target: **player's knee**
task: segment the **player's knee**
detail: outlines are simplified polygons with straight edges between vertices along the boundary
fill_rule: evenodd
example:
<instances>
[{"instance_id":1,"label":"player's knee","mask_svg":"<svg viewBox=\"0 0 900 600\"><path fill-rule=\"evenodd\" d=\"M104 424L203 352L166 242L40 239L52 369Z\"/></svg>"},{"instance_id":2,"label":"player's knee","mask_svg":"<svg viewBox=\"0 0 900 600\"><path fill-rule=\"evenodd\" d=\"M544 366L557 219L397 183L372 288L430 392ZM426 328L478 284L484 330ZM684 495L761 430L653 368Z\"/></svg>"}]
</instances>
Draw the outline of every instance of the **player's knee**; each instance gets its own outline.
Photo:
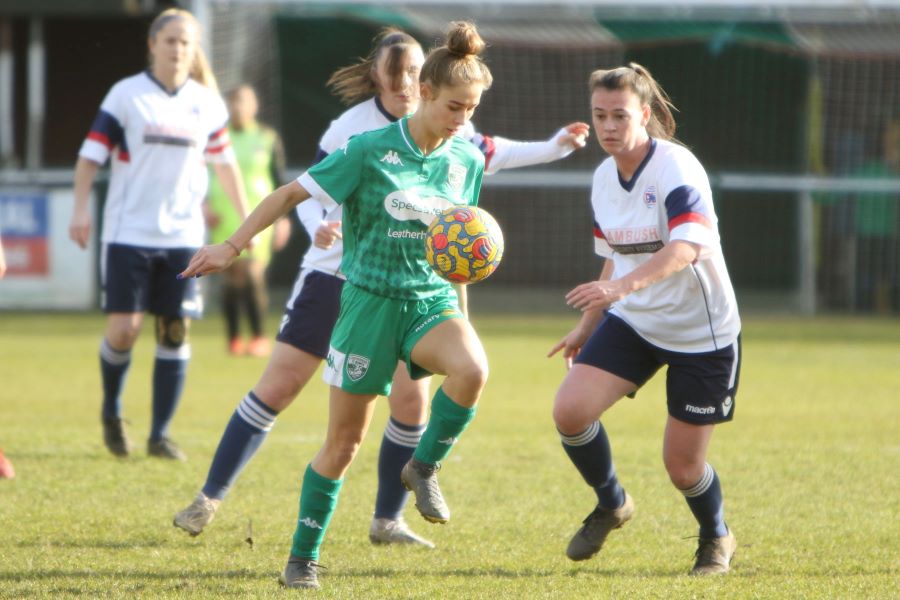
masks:
<instances>
[{"instance_id":1,"label":"player's knee","mask_svg":"<svg viewBox=\"0 0 900 600\"><path fill-rule=\"evenodd\" d=\"M419 424L427 421L427 413L430 396L428 387L416 385L408 387L395 386L388 398L391 416L405 424Z\"/></svg>"},{"instance_id":2,"label":"player's knee","mask_svg":"<svg viewBox=\"0 0 900 600\"><path fill-rule=\"evenodd\" d=\"M488 368L486 360L471 360L460 366L454 374L457 380L467 389L473 393L478 394L482 391L486 384L488 377Z\"/></svg>"},{"instance_id":3,"label":"player's knee","mask_svg":"<svg viewBox=\"0 0 900 600\"><path fill-rule=\"evenodd\" d=\"M568 397L558 395L554 403L552 414L555 425L558 431L565 435L575 435L584 431L589 426L592 419L587 419L583 413L572 403Z\"/></svg>"},{"instance_id":4,"label":"player's knee","mask_svg":"<svg viewBox=\"0 0 900 600\"><path fill-rule=\"evenodd\" d=\"M288 407L299 393L303 385L301 378L292 373L288 373L282 376L272 377L267 373L265 377L254 387L254 391L259 398L269 407L278 412L282 411Z\"/></svg>"},{"instance_id":5,"label":"player's knee","mask_svg":"<svg viewBox=\"0 0 900 600\"><path fill-rule=\"evenodd\" d=\"M123 352L131 349L134 345L139 334L139 328L135 327L124 327L107 330L106 337L109 344L115 351Z\"/></svg>"},{"instance_id":6,"label":"player's knee","mask_svg":"<svg viewBox=\"0 0 900 600\"><path fill-rule=\"evenodd\" d=\"M705 468L705 460L696 460L686 459L682 457L669 456L665 454L663 457L666 470L672 484L679 489L687 489L695 485L702 476Z\"/></svg>"},{"instance_id":7,"label":"player's knee","mask_svg":"<svg viewBox=\"0 0 900 600\"><path fill-rule=\"evenodd\" d=\"M336 468L342 470L347 468L353 461L358 451L362 441L362 433L346 432L335 436L328 440L324 448L325 456L328 462Z\"/></svg>"},{"instance_id":8,"label":"player's knee","mask_svg":"<svg viewBox=\"0 0 900 600\"><path fill-rule=\"evenodd\" d=\"M161 346L168 349L177 350L184 346L187 342L188 327L189 321L183 317L157 317L156 326L156 333L157 343Z\"/></svg>"}]
</instances>

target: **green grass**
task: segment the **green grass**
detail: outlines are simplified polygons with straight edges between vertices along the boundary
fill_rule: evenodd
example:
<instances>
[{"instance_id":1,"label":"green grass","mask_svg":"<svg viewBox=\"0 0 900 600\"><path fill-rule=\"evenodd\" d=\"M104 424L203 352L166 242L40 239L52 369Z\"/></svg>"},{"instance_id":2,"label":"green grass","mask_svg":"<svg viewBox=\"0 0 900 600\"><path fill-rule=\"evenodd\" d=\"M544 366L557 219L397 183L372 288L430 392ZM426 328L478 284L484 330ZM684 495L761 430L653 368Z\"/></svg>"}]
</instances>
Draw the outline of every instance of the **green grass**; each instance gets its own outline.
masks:
<instances>
[{"instance_id":1,"label":"green grass","mask_svg":"<svg viewBox=\"0 0 900 600\"><path fill-rule=\"evenodd\" d=\"M371 547L366 536L374 499L377 451L387 412L382 400L367 440L349 474L323 550L323 598L891 598L900 596L900 321L749 318L744 331L744 364L735 421L717 430L710 455L723 481L728 519L740 542L733 570L727 578L696 580L686 576L695 546L695 524L680 494L669 485L660 457L665 408L661 375L632 400L622 402L605 417L620 477L637 502L637 515L594 560L574 565L563 556L567 540L593 505L593 496L563 454L550 417L552 399L563 374L562 361L544 359L547 350L566 332L574 317L482 316L474 318L491 358L491 377L477 418L443 469L440 480L454 517L446 526L428 525L409 508L407 520L438 544L437 551ZM226 356L218 317L198 323L193 333L194 361L172 433L191 457L184 465L146 459L142 446L131 460L112 459L100 443L98 350L103 324L101 315L19 314L0 314L0 442L19 471L16 480L0 482L0 597L286 597L275 580L287 557L296 514L300 474L324 438L327 391L318 376L277 425L205 534L192 539L171 527L172 514L189 502L202 482L220 433L238 401L257 379L266 361ZM133 439L139 442L148 434L152 331L147 328L135 352L124 399ZM252 521L253 546L244 542Z\"/></svg>"}]
</instances>

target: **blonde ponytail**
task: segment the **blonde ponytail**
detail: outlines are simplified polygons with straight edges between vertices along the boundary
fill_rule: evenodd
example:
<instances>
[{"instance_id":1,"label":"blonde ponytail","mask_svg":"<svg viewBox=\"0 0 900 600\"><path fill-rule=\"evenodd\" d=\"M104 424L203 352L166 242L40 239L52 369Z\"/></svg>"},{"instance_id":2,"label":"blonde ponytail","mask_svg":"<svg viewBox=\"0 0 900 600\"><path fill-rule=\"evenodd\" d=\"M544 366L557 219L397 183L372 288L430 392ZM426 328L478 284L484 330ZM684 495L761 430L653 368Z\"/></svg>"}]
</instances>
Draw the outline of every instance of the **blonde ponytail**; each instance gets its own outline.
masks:
<instances>
[{"instance_id":1,"label":"blonde ponytail","mask_svg":"<svg viewBox=\"0 0 900 600\"><path fill-rule=\"evenodd\" d=\"M217 81L201 46L198 44L196 50L194 60L190 72L190 77L211 90L218 93L219 90Z\"/></svg>"}]
</instances>

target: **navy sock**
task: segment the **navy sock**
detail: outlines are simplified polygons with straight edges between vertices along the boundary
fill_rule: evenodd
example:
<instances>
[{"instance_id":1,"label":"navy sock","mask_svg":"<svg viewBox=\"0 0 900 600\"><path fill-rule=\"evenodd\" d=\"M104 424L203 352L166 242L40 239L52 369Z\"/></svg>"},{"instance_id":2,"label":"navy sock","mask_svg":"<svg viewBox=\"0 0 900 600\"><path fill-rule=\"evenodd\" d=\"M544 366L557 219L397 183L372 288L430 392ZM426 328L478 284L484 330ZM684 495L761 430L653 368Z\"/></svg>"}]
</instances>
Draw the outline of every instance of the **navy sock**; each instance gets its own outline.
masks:
<instances>
[{"instance_id":1,"label":"navy sock","mask_svg":"<svg viewBox=\"0 0 900 600\"><path fill-rule=\"evenodd\" d=\"M690 488L685 490L680 490L684 495L689 506L700 526L699 534L701 538L720 537L727 535L728 530L724 520L724 502L719 479L713 467L707 463L703 474L698 482Z\"/></svg>"},{"instance_id":2,"label":"navy sock","mask_svg":"<svg viewBox=\"0 0 900 600\"><path fill-rule=\"evenodd\" d=\"M584 432L571 436L560 434L563 447L570 459L579 471L584 479L595 491L600 507L607 510L611 510L621 507L625 500L624 491L618 481L612 460L609 442L605 430L599 421L595 421Z\"/></svg>"},{"instance_id":3,"label":"navy sock","mask_svg":"<svg viewBox=\"0 0 900 600\"><path fill-rule=\"evenodd\" d=\"M157 346L153 377L152 423L150 436L150 440L157 441L166 436L168 428L180 400L185 380L190 354L190 345L183 345L176 349Z\"/></svg>"},{"instance_id":4,"label":"navy sock","mask_svg":"<svg viewBox=\"0 0 900 600\"><path fill-rule=\"evenodd\" d=\"M408 492L400 481L400 472L402 468L412 457L425 429L425 425L410 426L402 424L391 417L385 429L379 455L378 470L378 489L375 508L375 518L399 519L409 496Z\"/></svg>"},{"instance_id":5,"label":"navy sock","mask_svg":"<svg viewBox=\"0 0 900 600\"><path fill-rule=\"evenodd\" d=\"M244 398L234 412L223 434L216 451L202 492L208 497L222 500L243 469L261 445L274 425L278 413L266 405L251 391Z\"/></svg>"},{"instance_id":6,"label":"navy sock","mask_svg":"<svg viewBox=\"0 0 900 600\"><path fill-rule=\"evenodd\" d=\"M120 351L113 349L104 337L100 347L100 359L103 393L102 410L101 414L105 418L121 417L122 410L121 403L121 394L130 364L131 356L131 350Z\"/></svg>"}]
</instances>

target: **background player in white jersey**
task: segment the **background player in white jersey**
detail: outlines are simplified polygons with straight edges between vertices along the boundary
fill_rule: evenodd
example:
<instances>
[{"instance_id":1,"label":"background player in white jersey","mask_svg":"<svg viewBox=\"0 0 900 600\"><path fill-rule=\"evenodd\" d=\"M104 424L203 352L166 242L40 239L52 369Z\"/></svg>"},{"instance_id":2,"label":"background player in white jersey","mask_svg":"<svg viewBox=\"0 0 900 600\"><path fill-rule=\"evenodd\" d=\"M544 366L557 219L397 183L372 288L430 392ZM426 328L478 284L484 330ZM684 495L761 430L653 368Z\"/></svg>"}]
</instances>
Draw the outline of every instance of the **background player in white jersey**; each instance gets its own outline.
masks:
<instances>
[{"instance_id":1,"label":"background player in white jersey","mask_svg":"<svg viewBox=\"0 0 900 600\"><path fill-rule=\"evenodd\" d=\"M305 256L268 365L259 382L239 404L220 441L203 488L194 501L175 516L174 524L197 536L212 519L219 504L272 427L278 413L287 408L327 355L329 338L337 318L344 275L340 269L343 247L340 237L341 206L326 211L314 197L298 206L297 212L308 233L321 247L312 246ZM419 104L418 77L425 57L418 42L407 33L389 28L380 33L368 58L336 71L328 83L346 104L354 105L333 122L321 139L315 163L344 146L353 135L383 127L414 111ZM413 543L432 547L433 543L415 534L401 516L409 494L400 481L400 470L408 462L424 431L429 397L429 378L412 381L402 363L397 369L389 399L391 416L384 432L379 458L379 484L369 538L374 543ZM480 135L467 123L460 135L474 142L484 152L487 172L560 159L584 144L588 124L572 123L545 142L519 142Z\"/></svg>"},{"instance_id":2,"label":"background player in white jersey","mask_svg":"<svg viewBox=\"0 0 900 600\"><path fill-rule=\"evenodd\" d=\"M706 455L715 424L733 419L740 364L740 323L736 301L723 258L709 183L704 169L690 151L672 141L675 125L668 98L646 69L632 62L628 67L593 72L590 79L592 120L600 145L610 156L596 170L591 190L597 253L606 258L599 280L576 287L567 296L568 304L584 311L579 325L551 350L550 356L561 350L570 369L558 392L552 413L566 453L598 497L598 504L568 545L567 556L573 560L586 560L598 552L610 531L623 525L633 515L634 503L618 482L605 429L597 419L623 396L634 394L661 366L667 365L668 418L664 434L663 459L671 481L682 493L700 525L699 546L691 575L727 573L737 542L725 523L720 482Z\"/></svg>"},{"instance_id":3,"label":"background player in white jersey","mask_svg":"<svg viewBox=\"0 0 900 600\"><path fill-rule=\"evenodd\" d=\"M420 74L421 103L414 114L384 128L353 137L344 147L265 199L232 236L230 241L240 249L258 232L295 205L313 196L326 207L334 203L345 205L343 225L345 252L341 267L348 280L342 289L340 314L330 341L326 379L331 385L329 423L325 443L309 465L303 478L298 521L289 559L281 579L288 587L319 588L317 576L319 549L335 509L343 478L359 447L372 417L376 395L387 395L399 359L415 379L433 373L447 375L433 398L428 423L412 458L402 470L401 479L415 493L417 510L429 521L443 523L451 517L437 482L436 471L473 418L487 375L487 358L475 331L459 310L456 294L448 283L435 275L425 259L422 240L433 216L449 205L477 204L485 158L474 146L455 135L471 117L492 80L489 70L478 57L485 45L471 23L454 23L448 33L446 45L430 52ZM229 244L203 247L193 258L183 277L219 271L235 259L236 253Z\"/></svg>"},{"instance_id":4,"label":"background player in white jersey","mask_svg":"<svg viewBox=\"0 0 900 600\"><path fill-rule=\"evenodd\" d=\"M117 456L127 456L131 450L122 419L121 393L131 358L131 349L139 335L145 311L155 315L157 344L153 377L152 425L147 448L151 456L184 460L184 454L168 436L168 428L180 398L190 353L187 336L190 317L200 317L202 306L196 282L175 279L195 250L204 244L205 228L201 207L208 181L206 162L211 162L240 214L246 215L246 203L239 173L229 142L226 126L228 115L199 44L200 26L189 12L172 8L159 14L150 27L148 41L151 63L148 70L117 82L107 94L80 150L75 172L75 207L70 226L70 237L84 249L90 240L92 224L89 197L99 167L111 157L111 175L104 212L101 259L102 303L108 322L100 350L103 391L102 420L106 447Z\"/></svg>"}]
</instances>

